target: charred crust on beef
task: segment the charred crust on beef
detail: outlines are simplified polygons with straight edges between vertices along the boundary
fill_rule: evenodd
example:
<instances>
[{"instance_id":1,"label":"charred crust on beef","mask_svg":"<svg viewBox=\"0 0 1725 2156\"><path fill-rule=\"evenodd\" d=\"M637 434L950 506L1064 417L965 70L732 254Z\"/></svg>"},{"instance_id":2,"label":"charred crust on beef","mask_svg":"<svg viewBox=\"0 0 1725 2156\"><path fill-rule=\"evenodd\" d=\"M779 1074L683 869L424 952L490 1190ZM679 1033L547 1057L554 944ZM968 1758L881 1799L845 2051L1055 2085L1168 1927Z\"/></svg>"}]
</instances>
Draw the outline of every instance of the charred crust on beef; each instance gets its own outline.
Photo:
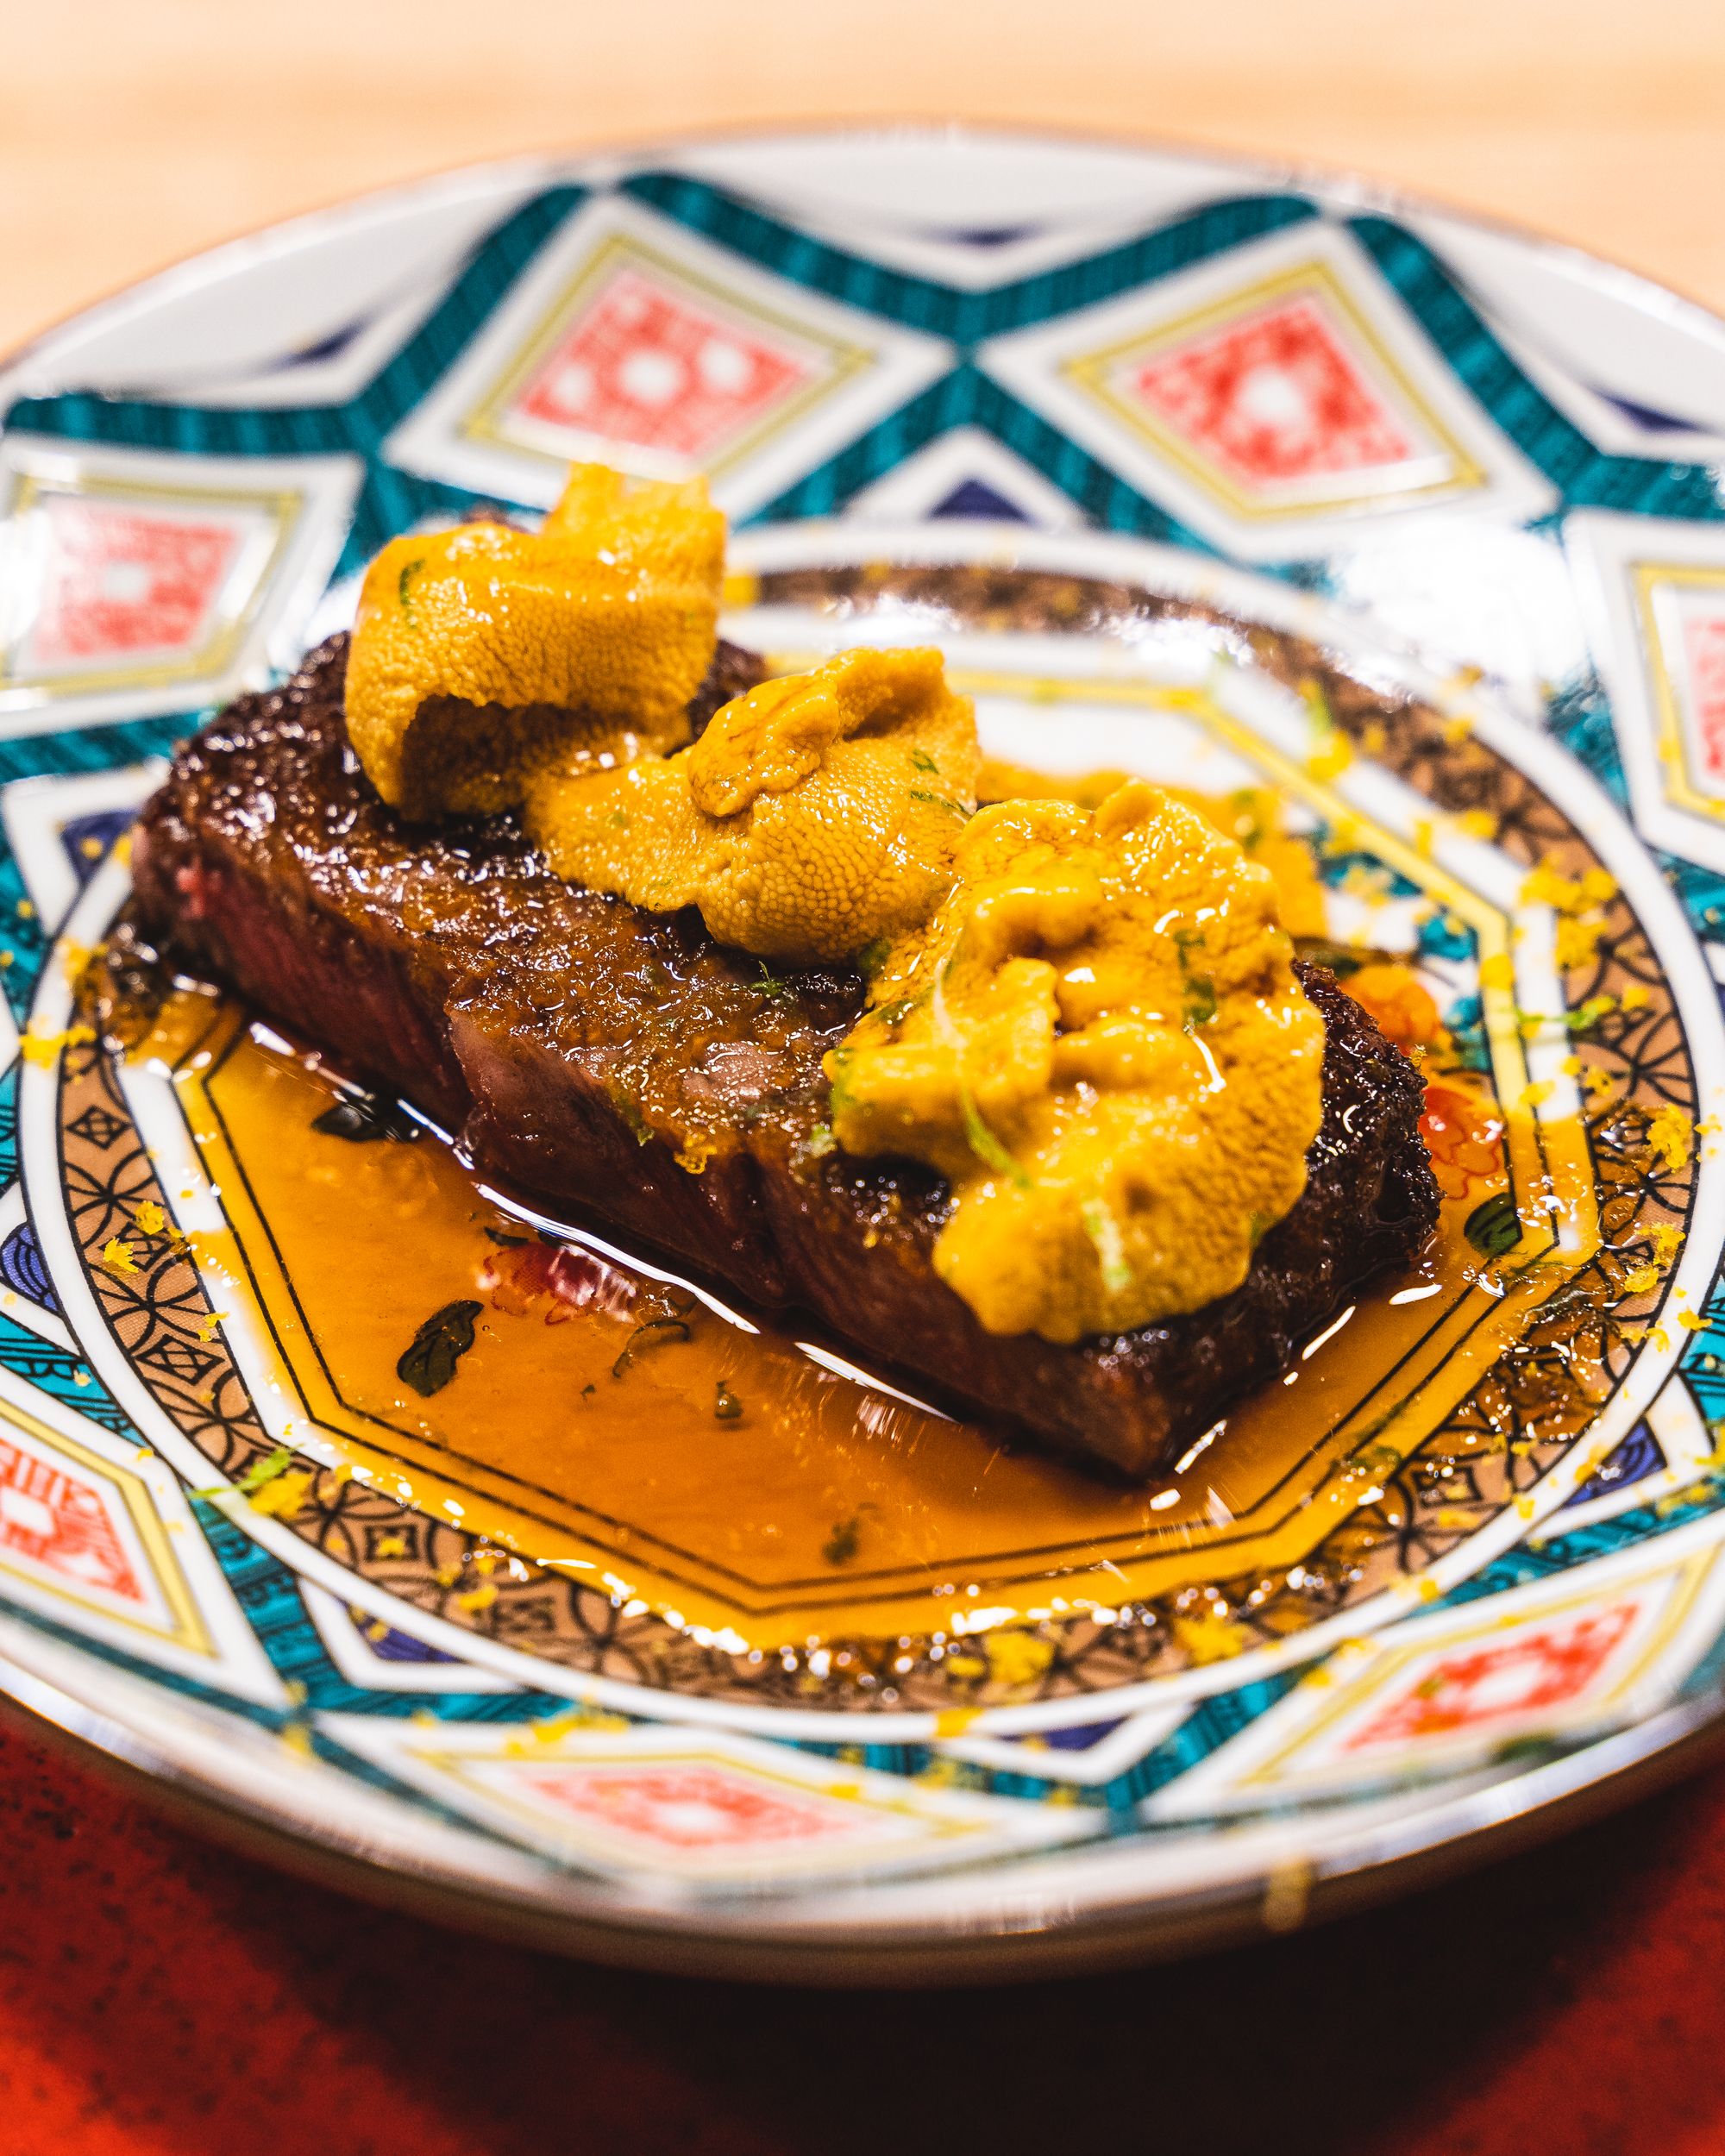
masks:
<instances>
[{"instance_id":1,"label":"charred crust on beef","mask_svg":"<svg viewBox=\"0 0 1725 2156\"><path fill-rule=\"evenodd\" d=\"M825 1149L822 1058L862 1009L862 981L844 966L766 980L759 962L714 944L694 914L658 917L559 881L508 818L409 830L377 799L348 749L342 709L346 638L321 645L280 689L242 699L184 747L136 829L134 938L219 981L458 1132L478 1163L552 1200L578 1202L767 1306L807 1308L866 1359L902 1369L958 1410L1017 1425L1038 1444L1132 1478L1161 1471L1236 1398L1286 1368L1303 1341L1368 1277L1411 1258L1436 1221L1437 1190L1418 1126L1423 1089L1416 1072L1321 967L1299 968L1326 1025L1322 1120L1302 1197L1264 1240L1239 1289L1189 1316L1072 1346L989 1335L932 1271L931 1251L949 1202L942 1179L909 1163L856 1161ZM759 677L753 655L722 644L693 711ZM693 1116L712 1143L698 1174L678 1162L677 1133Z\"/></svg>"},{"instance_id":2,"label":"charred crust on beef","mask_svg":"<svg viewBox=\"0 0 1725 2156\"><path fill-rule=\"evenodd\" d=\"M712 664L687 708L693 737L699 738L719 707L758 686L766 677L766 668L760 655L720 638L717 644Z\"/></svg>"}]
</instances>

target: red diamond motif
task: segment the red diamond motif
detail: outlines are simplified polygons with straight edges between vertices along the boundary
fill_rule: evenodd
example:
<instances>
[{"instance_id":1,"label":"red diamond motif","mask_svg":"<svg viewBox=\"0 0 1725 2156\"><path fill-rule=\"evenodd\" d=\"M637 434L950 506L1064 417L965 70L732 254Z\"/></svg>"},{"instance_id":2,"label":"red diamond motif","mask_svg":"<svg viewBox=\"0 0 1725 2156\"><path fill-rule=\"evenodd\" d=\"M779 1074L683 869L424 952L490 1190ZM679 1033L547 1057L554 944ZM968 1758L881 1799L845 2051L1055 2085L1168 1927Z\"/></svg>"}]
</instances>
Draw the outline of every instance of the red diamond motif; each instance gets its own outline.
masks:
<instances>
[{"instance_id":1,"label":"red diamond motif","mask_svg":"<svg viewBox=\"0 0 1725 2156\"><path fill-rule=\"evenodd\" d=\"M1314 297L1298 295L1251 311L1152 357L1132 372L1127 385L1157 417L1192 443L1233 479L1251 488L1405 463L1417 453L1414 445Z\"/></svg>"},{"instance_id":2,"label":"red diamond motif","mask_svg":"<svg viewBox=\"0 0 1725 2156\"><path fill-rule=\"evenodd\" d=\"M1571 1703L1584 1695L1638 1616L1638 1603L1628 1601L1440 1659L1348 1739L1346 1749L1351 1752L1477 1728Z\"/></svg>"},{"instance_id":3,"label":"red diamond motif","mask_svg":"<svg viewBox=\"0 0 1725 2156\"><path fill-rule=\"evenodd\" d=\"M674 287L657 283L634 267L614 270L571 323L517 401L516 411L541 423L704 462L810 379L814 370L806 356L743 329Z\"/></svg>"},{"instance_id":4,"label":"red diamond motif","mask_svg":"<svg viewBox=\"0 0 1725 2156\"><path fill-rule=\"evenodd\" d=\"M185 520L96 501L49 497L44 504L47 540L41 599L31 645L37 661L48 665L85 662L142 653L191 653L204 641L210 616L241 544L241 533L233 524Z\"/></svg>"},{"instance_id":5,"label":"red diamond motif","mask_svg":"<svg viewBox=\"0 0 1725 2156\"><path fill-rule=\"evenodd\" d=\"M147 1599L99 1492L90 1482L74 1477L0 1437L0 1551L23 1557L73 1584L100 1589L141 1606Z\"/></svg>"},{"instance_id":6,"label":"red diamond motif","mask_svg":"<svg viewBox=\"0 0 1725 2156\"><path fill-rule=\"evenodd\" d=\"M1703 763L1715 777L1725 777L1725 615L1689 617L1683 626L1690 707Z\"/></svg>"},{"instance_id":7,"label":"red diamond motif","mask_svg":"<svg viewBox=\"0 0 1725 2156\"><path fill-rule=\"evenodd\" d=\"M605 1766L549 1764L524 1770L520 1779L528 1789L564 1810L643 1841L684 1851L729 1850L766 1844L828 1842L850 1839L869 1824L865 1816L819 1797L768 1788L755 1779L704 1763Z\"/></svg>"}]
</instances>

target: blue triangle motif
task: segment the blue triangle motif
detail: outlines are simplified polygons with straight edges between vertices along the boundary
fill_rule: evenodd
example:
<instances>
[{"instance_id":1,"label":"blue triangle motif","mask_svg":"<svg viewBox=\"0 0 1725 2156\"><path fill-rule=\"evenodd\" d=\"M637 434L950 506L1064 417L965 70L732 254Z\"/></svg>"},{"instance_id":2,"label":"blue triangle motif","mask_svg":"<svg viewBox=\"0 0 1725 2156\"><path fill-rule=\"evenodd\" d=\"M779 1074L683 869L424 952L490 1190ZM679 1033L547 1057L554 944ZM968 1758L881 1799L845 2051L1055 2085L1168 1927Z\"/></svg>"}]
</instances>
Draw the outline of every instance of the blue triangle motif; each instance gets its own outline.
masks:
<instances>
[{"instance_id":1,"label":"blue triangle motif","mask_svg":"<svg viewBox=\"0 0 1725 2156\"><path fill-rule=\"evenodd\" d=\"M1007 520L1027 523L1032 521L1026 511L986 482L972 477L961 482L955 489L926 512L931 518L952 517Z\"/></svg>"}]
</instances>

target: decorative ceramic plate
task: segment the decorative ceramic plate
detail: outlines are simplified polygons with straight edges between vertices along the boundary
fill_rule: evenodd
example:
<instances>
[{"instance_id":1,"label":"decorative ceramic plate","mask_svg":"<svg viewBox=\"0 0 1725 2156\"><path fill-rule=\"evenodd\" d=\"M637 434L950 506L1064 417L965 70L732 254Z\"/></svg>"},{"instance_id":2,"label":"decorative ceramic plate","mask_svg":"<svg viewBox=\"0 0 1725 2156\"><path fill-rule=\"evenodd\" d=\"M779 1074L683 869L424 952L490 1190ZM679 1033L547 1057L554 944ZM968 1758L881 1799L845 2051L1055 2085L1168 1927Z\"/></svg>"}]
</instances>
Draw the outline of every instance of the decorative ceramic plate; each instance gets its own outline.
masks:
<instances>
[{"instance_id":1,"label":"decorative ceramic plate","mask_svg":"<svg viewBox=\"0 0 1725 2156\"><path fill-rule=\"evenodd\" d=\"M1335 186L1097 146L914 135L827 135L460 175L220 249L75 320L13 366L0 444L0 1686L227 1832L361 1888L621 1961L842 1981L1037 1972L1290 1924L1615 1799L1687 1758L1716 1720L1725 1604L1724 1373L1711 1303L1725 1226L1717 1118L1725 1073L1725 329L1667 295L1572 254ZM734 524L727 632L784 667L854 642L942 642L993 754L1057 776L1110 767L1216 794L1270 792L1320 867L1307 931L1435 1018L1426 1123L1445 1206L1428 1260L1366 1292L1152 1489L1108 1488L945 1417L821 1343L702 1296L699 1399L674 1332L642 1342L615 1313L664 1269L482 1186L442 1140L219 998L189 996L129 1056L92 1037L73 984L128 896L126 827L178 738L351 617L358 570L389 535L486 501L543 509L572 456L660 474L704 468ZM458 1376L410 1388L398 1372L416 1339ZM743 1413L712 1414L712 1357Z\"/></svg>"}]
</instances>

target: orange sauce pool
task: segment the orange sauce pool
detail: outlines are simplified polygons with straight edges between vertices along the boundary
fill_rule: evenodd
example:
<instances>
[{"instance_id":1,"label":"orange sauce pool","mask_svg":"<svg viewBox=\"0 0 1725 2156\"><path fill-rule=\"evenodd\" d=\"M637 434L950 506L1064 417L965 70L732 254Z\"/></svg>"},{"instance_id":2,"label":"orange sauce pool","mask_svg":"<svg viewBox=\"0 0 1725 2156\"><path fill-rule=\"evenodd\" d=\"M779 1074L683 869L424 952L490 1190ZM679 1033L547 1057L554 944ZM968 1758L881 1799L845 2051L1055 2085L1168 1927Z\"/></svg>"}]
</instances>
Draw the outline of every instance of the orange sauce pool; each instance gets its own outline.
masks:
<instances>
[{"instance_id":1,"label":"orange sauce pool","mask_svg":"<svg viewBox=\"0 0 1725 2156\"><path fill-rule=\"evenodd\" d=\"M524 1207L486 1186L436 1135L355 1142L313 1126L341 1096L329 1075L227 1006L199 1001L196 1037L161 1028L140 1053L172 1062L179 1103L229 1226L192 1238L214 1294L252 1333L273 1387L364 1477L529 1557L561 1566L733 1647L801 1646L834 1634L884 1637L1101 1607L1305 1554L1382 1479L1386 1446L1398 1457L1422 1439L1526 1317L1460 1233L1475 1198L1451 1206L1423 1264L1376 1284L1309 1344L1286 1376L1238 1406L1176 1473L1139 1489L1109 1484L919 1403L893 1378L853 1369L837 1343L749 1309L578 1227L544 1238ZM472 1332L435 1390L417 1390L399 1372L421 1327L441 1313L450 1339ZM438 1374L436 1336L419 1374Z\"/></svg>"}]
</instances>

